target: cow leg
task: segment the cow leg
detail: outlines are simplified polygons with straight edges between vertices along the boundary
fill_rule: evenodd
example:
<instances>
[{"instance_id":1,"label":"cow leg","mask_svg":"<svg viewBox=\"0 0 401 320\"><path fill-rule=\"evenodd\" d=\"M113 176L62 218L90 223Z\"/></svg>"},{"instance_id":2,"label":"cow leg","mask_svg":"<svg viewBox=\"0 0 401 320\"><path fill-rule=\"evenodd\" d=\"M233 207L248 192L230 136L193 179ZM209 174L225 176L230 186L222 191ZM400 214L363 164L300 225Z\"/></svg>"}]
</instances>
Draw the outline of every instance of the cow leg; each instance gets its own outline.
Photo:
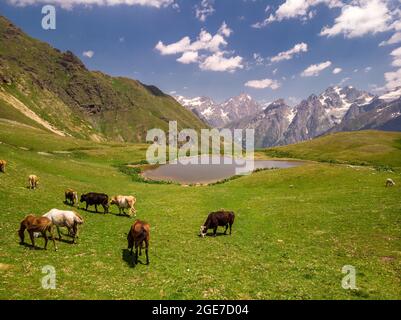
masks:
<instances>
[{"instance_id":1,"label":"cow leg","mask_svg":"<svg viewBox=\"0 0 401 320\"><path fill-rule=\"evenodd\" d=\"M227 233L227 231L229 226L228 223L225 227L224 235L228 234Z\"/></svg>"},{"instance_id":2,"label":"cow leg","mask_svg":"<svg viewBox=\"0 0 401 320\"><path fill-rule=\"evenodd\" d=\"M55 240L55 238L53 232L53 227L52 225L49 229L50 235L56 252L58 250L57 247Z\"/></svg>"},{"instance_id":3,"label":"cow leg","mask_svg":"<svg viewBox=\"0 0 401 320\"><path fill-rule=\"evenodd\" d=\"M145 246L146 250L145 248L146 260L146 264L149 265L149 257L148 252L149 242L146 238L145 241Z\"/></svg>"},{"instance_id":4,"label":"cow leg","mask_svg":"<svg viewBox=\"0 0 401 320\"><path fill-rule=\"evenodd\" d=\"M135 253L134 264L137 264L138 262L138 243L135 243Z\"/></svg>"},{"instance_id":5,"label":"cow leg","mask_svg":"<svg viewBox=\"0 0 401 320\"><path fill-rule=\"evenodd\" d=\"M34 234L32 231L29 231L29 235L32 243L32 249L35 249Z\"/></svg>"},{"instance_id":6,"label":"cow leg","mask_svg":"<svg viewBox=\"0 0 401 320\"><path fill-rule=\"evenodd\" d=\"M88 203L86 203L86 209L84 210L88 211Z\"/></svg>"},{"instance_id":7,"label":"cow leg","mask_svg":"<svg viewBox=\"0 0 401 320\"><path fill-rule=\"evenodd\" d=\"M229 225L230 229L230 236L232 233L232 224Z\"/></svg>"},{"instance_id":8,"label":"cow leg","mask_svg":"<svg viewBox=\"0 0 401 320\"><path fill-rule=\"evenodd\" d=\"M216 237L217 235L217 231L218 227L215 227L213 232L213 236Z\"/></svg>"},{"instance_id":9,"label":"cow leg","mask_svg":"<svg viewBox=\"0 0 401 320\"><path fill-rule=\"evenodd\" d=\"M97 203L96 205L95 203L95 210L97 214L98 212Z\"/></svg>"},{"instance_id":10,"label":"cow leg","mask_svg":"<svg viewBox=\"0 0 401 320\"><path fill-rule=\"evenodd\" d=\"M42 231L42 235L45 240L44 250L47 250L48 238L45 230L43 233Z\"/></svg>"},{"instance_id":11,"label":"cow leg","mask_svg":"<svg viewBox=\"0 0 401 320\"><path fill-rule=\"evenodd\" d=\"M56 226L58 234L59 240L61 240L62 239L60 231L59 226Z\"/></svg>"}]
</instances>

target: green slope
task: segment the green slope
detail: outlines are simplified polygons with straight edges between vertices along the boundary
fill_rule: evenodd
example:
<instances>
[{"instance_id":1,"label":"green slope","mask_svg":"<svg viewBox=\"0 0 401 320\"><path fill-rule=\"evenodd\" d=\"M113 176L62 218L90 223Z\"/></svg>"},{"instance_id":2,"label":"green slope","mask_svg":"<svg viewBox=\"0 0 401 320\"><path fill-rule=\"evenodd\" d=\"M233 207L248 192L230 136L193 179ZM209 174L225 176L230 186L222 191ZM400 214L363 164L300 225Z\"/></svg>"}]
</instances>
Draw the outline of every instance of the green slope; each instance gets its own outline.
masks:
<instances>
[{"instance_id":1,"label":"green slope","mask_svg":"<svg viewBox=\"0 0 401 320\"><path fill-rule=\"evenodd\" d=\"M74 54L68 51L63 53L47 44L27 36L5 18L0 16L0 117L8 118L16 116L15 120L32 125L32 117L27 116L23 109L28 109L54 128L67 134L80 138L90 138L94 140L111 140L136 142L145 140L147 130L153 128L168 129L168 121L178 121L179 128L192 128L198 130L206 126L200 120L170 97L154 87L144 85L135 80L111 77L100 72L90 72ZM43 124L37 121L36 126L44 128Z\"/></svg>"},{"instance_id":2,"label":"green slope","mask_svg":"<svg viewBox=\"0 0 401 320\"><path fill-rule=\"evenodd\" d=\"M344 163L360 165L372 165L396 167L401 167L401 132L367 131L360 131L358 132L345 132L332 134L309 141L287 146L271 148L264 151L264 153L271 156L304 159L327 162L338 163Z\"/></svg>"},{"instance_id":3,"label":"green slope","mask_svg":"<svg viewBox=\"0 0 401 320\"><path fill-rule=\"evenodd\" d=\"M0 158L8 161L7 174L0 174L1 229L0 236L0 299L353 299L400 299L401 249L400 203L401 189L398 182L395 188L384 188L387 177L399 182L399 174L376 171L369 168L316 163L289 169L264 171L220 185L207 187L183 187L175 185L152 185L134 182L110 164L144 159L146 145L96 143L70 138L63 138L34 128L0 121ZM110 216L78 210L85 220L77 246L59 241L59 252L54 252L50 242L48 251L34 250L19 245L16 230L21 219L28 213L43 214L52 208L69 209L62 203L64 188L74 188L80 192L97 191L111 194L134 194L137 198L138 217L151 223L150 266L139 265L133 268L126 250L126 238L132 219L117 216L118 209L112 208ZM201 239L196 234L209 212L223 207L237 212L232 236ZM57 290L45 290L41 288L42 268L45 264L55 266L57 274ZM343 265L353 265L356 269L358 290L348 291L341 288ZM31 191L26 188L28 173L40 176L41 184L37 190ZM64 150L72 153L43 155L37 152L50 152ZM43 246L43 239L37 239L37 246Z\"/></svg>"}]
</instances>

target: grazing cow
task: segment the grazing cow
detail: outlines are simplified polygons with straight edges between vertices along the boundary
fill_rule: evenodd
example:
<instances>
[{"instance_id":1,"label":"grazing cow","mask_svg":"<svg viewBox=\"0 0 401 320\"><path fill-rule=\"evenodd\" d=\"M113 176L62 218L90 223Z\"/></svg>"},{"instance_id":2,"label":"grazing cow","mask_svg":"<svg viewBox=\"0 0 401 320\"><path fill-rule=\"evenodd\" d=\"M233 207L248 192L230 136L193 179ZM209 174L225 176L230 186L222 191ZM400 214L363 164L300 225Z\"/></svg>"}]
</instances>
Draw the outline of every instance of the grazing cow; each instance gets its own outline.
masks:
<instances>
[{"instance_id":1,"label":"grazing cow","mask_svg":"<svg viewBox=\"0 0 401 320\"><path fill-rule=\"evenodd\" d=\"M30 175L28 179L29 184L29 188L32 189L33 189L37 188L39 179L36 175Z\"/></svg>"},{"instance_id":2,"label":"grazing cow","mask_svg":"<svg viewBox=\"0 0 401 320\"><path fill-rule=\"evenodd\" d=\"M65 192L65 202L68 203L73 206L79 206L78 195L79 194L75 191L71 189L67 189Z\"/></svg>"},{"instance_id":3,"label":"grazing cow","mask_svg":"<svg viewBox=\"0 0 401 320\"><path fill-rule=\"evenodd\" d=\"M150 234L150 225L145 222L138 220L136 220L132 226L129 232L127 237L128 243L128 249L131 249L131 257L133 254L133 249L135 245L135 253L134 264L138 264L138 247L140 250L140 255L142 255L142 248L145 248L146 257L147 265L149 265L149 258L148 253Z\"/></svg>"},{"instance_id":4,"label":"grazing cow","mask_svg":"<svg viewBox=\"0 0 401 320\"><path fill-rule=\"evenodd\" d=\"M124 210L129 208L129 216L133 216L132 215L136 216L136 210L134 206L136 202L136 198L132 196L123 196L119 195L121 196L113 196L110 202L110 205L115 205L119 208L119 213L120 215L122 211L125 216L126 214Z\"/></svg>"},{"instance_id":5,"label":"grazing cow","mask_svg":"<svg viewBox=\"0 0 401 320\"><path fill-rule=\"evenodd\" d=\"M73 237L73 244L78 237L78 225L82 225L84 222L83 218L77 213L72 211L64 211L56 209L52 209L47 213L42 216L50 219L55 226L56 226L59 238L61 241L61 235L59 227L65 227L69 230L69 235Z\"/></svg>"},{"instance_id":6,"label":"grazing cow","mask_svg":"<svg viewBox=\"0 0 401 320\"><path fill-rule=\"evenodd\" d=\"M35 248L34 238L34 233L41 233L45 240L45 244L44 248L46 251L47 247L48 239L47 232L49 232L55 248L55 251L57 251L57 247L54 239L53 232L53 225L51 220L45 217L36 217L33 215L28 215L22 220L20 224L20 228L18 232L21 241L20 244L24 244L24 231L27 230L30 236L33 248Z\"/></svg>"},{"instance_id":7,"label":"grazing cow","mask_svg":"<svg viewBox=\"0 0 401 320\"><path fill-rule=\"evenodd\" d=\"M5 170L7 162L4 160L0 160L0 172L5 173Z\"/></svg>"},{"instance_id":8,"label":"grazing cow","mask_svg":"<svg viewBox=\"0 0 401 320\"><path fill-rule=\"evenodd\" d=\"M94 205L95 207L96 213L98 212L97 205L102 205L105 214L108 213L109 204L109 200L108 195L99 193L87 193L89 194L85 194L81 195L80 202L85 202L86 204L86 211L88 210L88 206L90 206Z\"/></svg>"},{"instance_id":9,"label":"grazing cow","mask_svg":"<svg viewBox=\"0 0 401 320\"><path fill-rule=\"evenodd\" d=\"M394 181L393 180L389 178L390 179L387 179L386 183L386 187L392 187L396 185Z\"/></svg>"},{"instance_id":10,"label":"grazing cow","mask_svg":"<svg viewBox=\"0 0 401 320\"><path fill-rule=\"evenodd\" d=\"M217 236L217 230L218 226L225 227L225 231L224 234L226 234L229 226L230 230L230 236L232 232L232 226L234 222L235 216L234 212L219 211L217 212L210 213L205 223L201 226L200 231L200 236L204 237L206 236L209 229L213 229L213 236Z\"/></svg>"}]
</instances>

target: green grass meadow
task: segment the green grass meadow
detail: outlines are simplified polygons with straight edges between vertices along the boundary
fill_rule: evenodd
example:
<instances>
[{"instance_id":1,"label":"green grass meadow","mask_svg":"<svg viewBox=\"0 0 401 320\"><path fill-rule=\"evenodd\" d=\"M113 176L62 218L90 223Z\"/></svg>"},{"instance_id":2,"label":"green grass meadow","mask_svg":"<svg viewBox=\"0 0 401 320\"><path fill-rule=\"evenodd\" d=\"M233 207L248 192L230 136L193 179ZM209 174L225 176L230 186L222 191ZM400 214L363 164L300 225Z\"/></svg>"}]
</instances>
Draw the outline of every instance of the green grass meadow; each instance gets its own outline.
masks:
<instances>
[{"instance_id":1,"label":"green grass meadow","mask_svg":"<svg viewBox=\"0 0 401 320\"><path fill-rule=\"evenodd\" d=\"M117 165L145 159L146 145L100 144L68 138L61 138L34 128L0 121L0 158L8 161L7 172L0 175L0 299L401 299L401 147L401 134L383 134L377 144L386 151L375 153L372 162L363 155L358 158L358 148L348 148L349 157L341 147L349 141L342 136L337 140L339 155L331 144L330 151L321 150L320 156L344 162L366 161L363 166L310 161L298 168L263 171L218 185L197 187L139 183L117 169ZM55 252L50 241L47 250L34 250L19 244L17 233L20 221L29 213L41 215L53 208L70 209L63 202L65 188L72 188L81 193L92 191L110 194L131 194L137 197L138 218L151 223L150 265L132 265L127 249L126 235L134 219L118 216L118 209L113 207L110 214L106 215L78 210L85 220L77 245L58 241L59 250ZM237 214L232 236L198 238L199 228L209 213L222 208L232 210ZM58 273L56 290L46 290L41 287L42 266L53 265ZM352 265L357 269L356 290L344 290L341 285L343 265ZM305 143L303 155L296 158L317 160L318 149ZM27 176L34 173L40 177L39 189L33 191L27 188ZM384 188L387 177L394 179L398 185L392 188ZM379 165L392 167L393 171L379 170ZM43 238L36 241L38 247L43 248ZM365 132L366 138L374 136L376 132ZM295 156L287 150L280 155ZM258 155L268 157L269 152L262 153Z\"/></svg>"}]
</instances>

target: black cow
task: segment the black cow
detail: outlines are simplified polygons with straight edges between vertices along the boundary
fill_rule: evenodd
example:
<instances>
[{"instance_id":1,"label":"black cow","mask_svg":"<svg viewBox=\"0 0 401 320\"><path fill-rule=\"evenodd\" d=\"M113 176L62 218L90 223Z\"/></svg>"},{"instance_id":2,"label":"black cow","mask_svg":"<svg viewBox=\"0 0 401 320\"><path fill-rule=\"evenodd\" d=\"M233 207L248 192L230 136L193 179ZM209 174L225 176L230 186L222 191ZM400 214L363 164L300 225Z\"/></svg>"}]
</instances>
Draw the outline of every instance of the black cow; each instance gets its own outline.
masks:
<instances>
[{"instance_id":1,"label":"black cow","mask_svg":"<svg viewBox=\"0 0 401 320\"><path fill-rule=\"evenodd\" d=\"M97 206L101 204L104 209L104 214L108 213L109 203L109 199L108 195L99 193L89 193L81 195L80 202L86 202L86 211L88 210L88 206L90 206L94 205L95 207L96 212L98 212Z\"/></svg>"},{"instance_id":2,"label":"black cow","mask_svg":"<svg viewBox=\"0 0 401 320\"><path fill-rule=\"evenodd\" d=\"M213 229L213 236L217 236L217 229L219 226L224 227L226 228L223 234L226 234L229 226L230 228L230 236L232 232L232 226L234 222L235 216L234 212L220 211L219 211L217 212L210 213L205 223L201 227L200 232L200 236L205 237L209 229Z\"/></svg>"}]
</instances>

